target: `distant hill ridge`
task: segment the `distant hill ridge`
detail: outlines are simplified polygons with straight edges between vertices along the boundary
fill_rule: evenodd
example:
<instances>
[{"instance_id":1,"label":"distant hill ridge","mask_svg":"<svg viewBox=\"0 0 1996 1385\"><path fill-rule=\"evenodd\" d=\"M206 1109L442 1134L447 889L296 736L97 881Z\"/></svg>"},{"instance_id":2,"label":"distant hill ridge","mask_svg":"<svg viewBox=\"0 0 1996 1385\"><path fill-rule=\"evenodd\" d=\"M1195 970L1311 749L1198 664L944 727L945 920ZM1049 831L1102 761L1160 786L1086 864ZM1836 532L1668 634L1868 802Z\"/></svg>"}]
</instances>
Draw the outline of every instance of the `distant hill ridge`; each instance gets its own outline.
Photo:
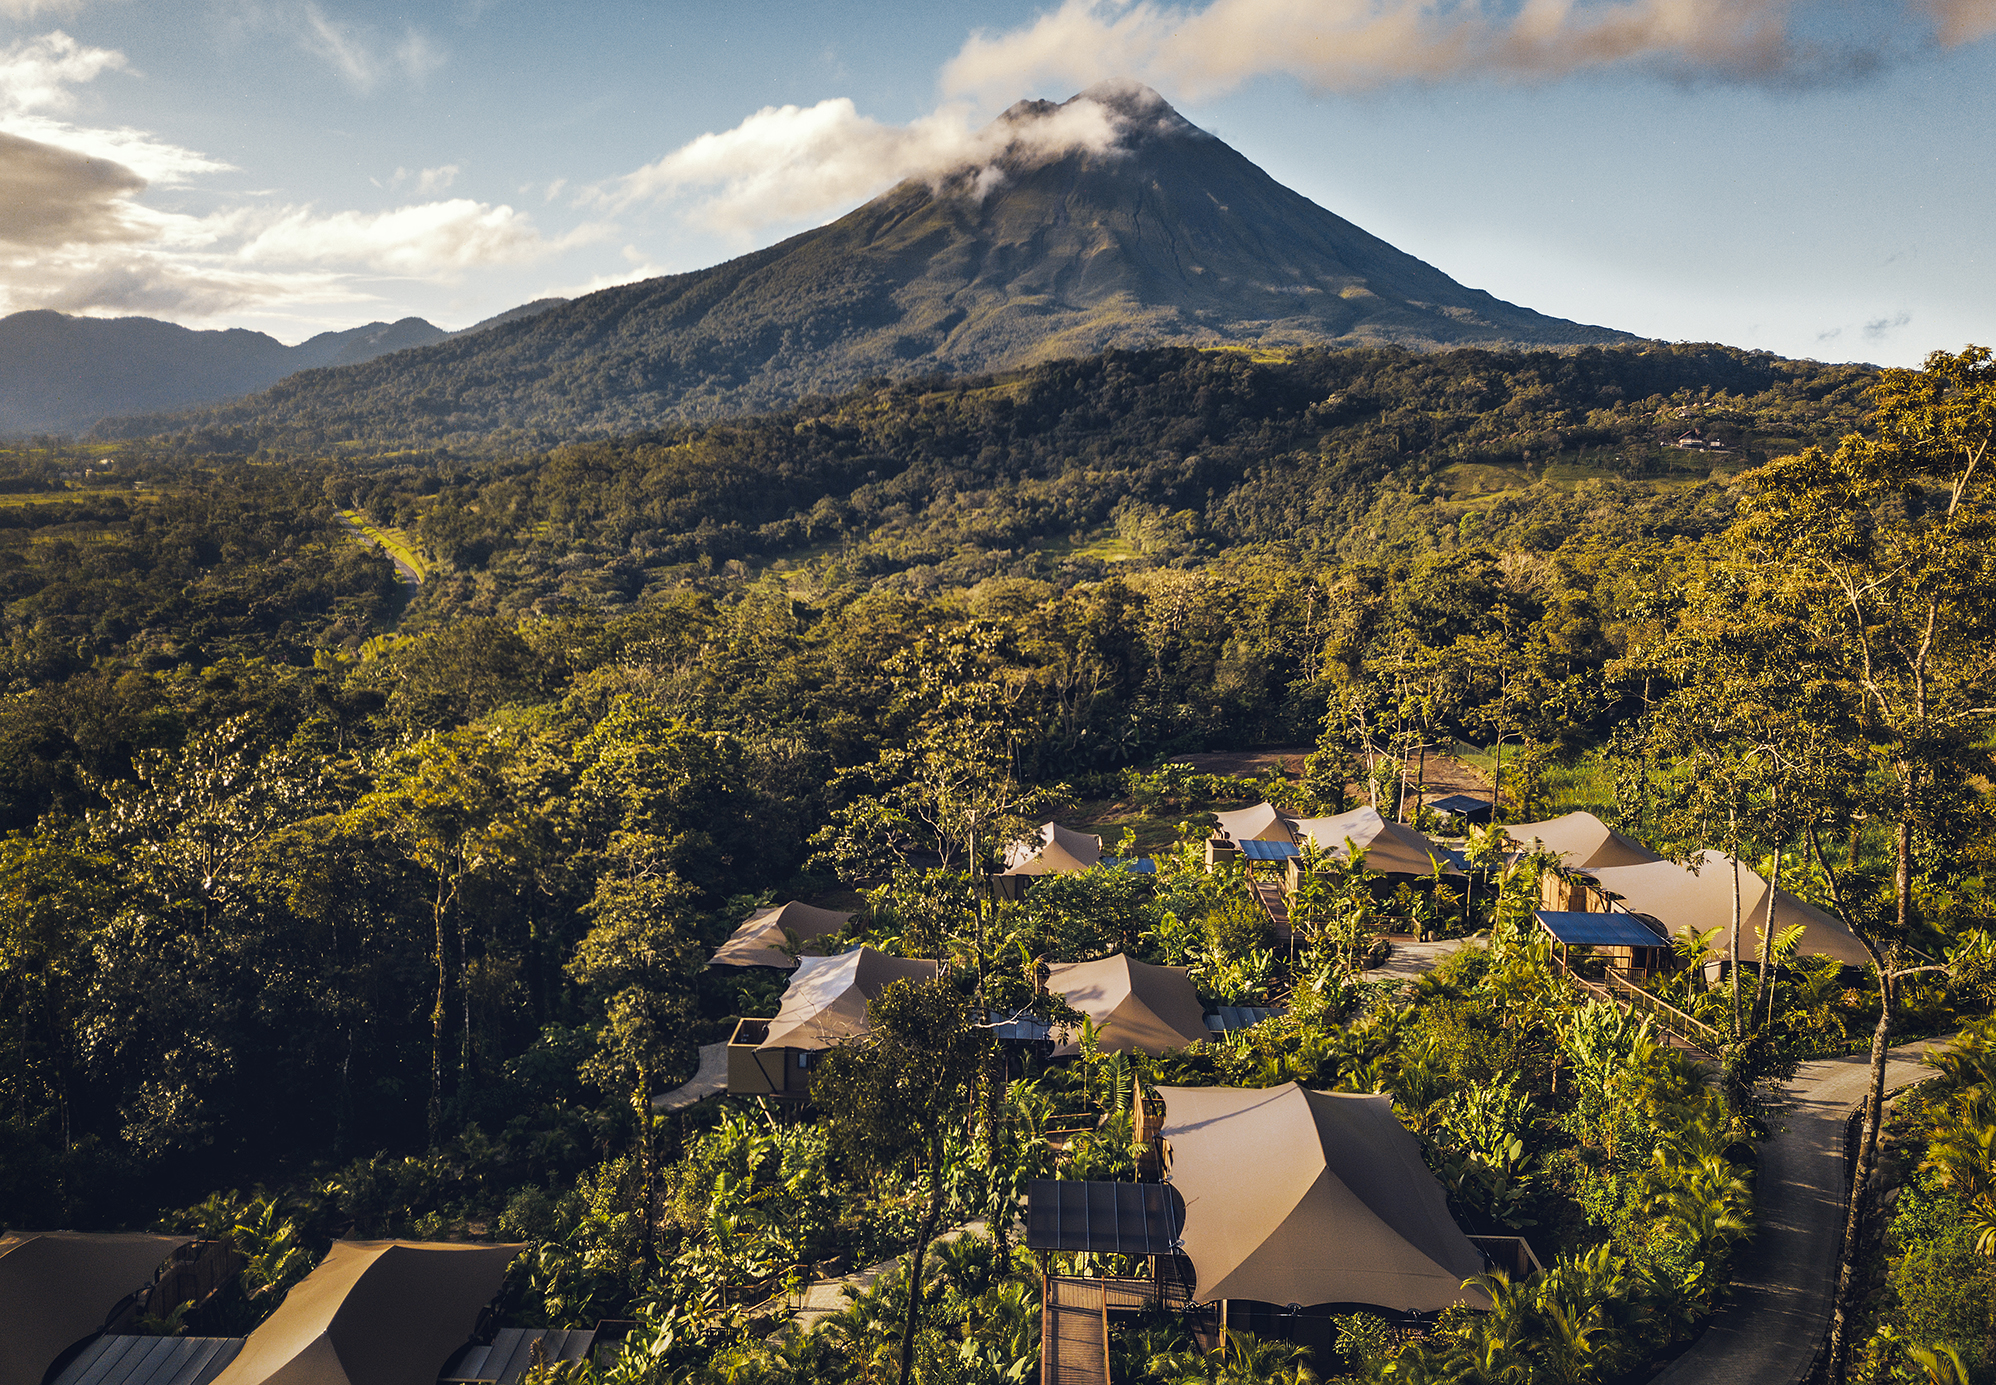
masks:
<instances>
[{"instance_id":1,"label":"distant hill ridge","mask_svg":"<svg viewBox=\"0 0 1996 1385\"><path fill-rule=\"evenodd\" d=\"M1213 345L1573 346L1635 341L1629 334L1548 317L1465 286L1277 183L1224 142L1191 125L1149 88L1125 83L1096 86L1065 103L1019 102L990 131L1011 138L997 157L928 179L909 179L837 221L709 269L604 290L529 318L360 365L296 376L262 395L192 417L127 419L119 435L213 426L305 442L431 440L506 432L547 439L620 433L675 420L763 410L879 377L990 371L1048 358L1172 342ZM1046 150L1046 120L1078 101L1097 102L1121 131L1115 147Z\"/></svg>"}]
</instances>

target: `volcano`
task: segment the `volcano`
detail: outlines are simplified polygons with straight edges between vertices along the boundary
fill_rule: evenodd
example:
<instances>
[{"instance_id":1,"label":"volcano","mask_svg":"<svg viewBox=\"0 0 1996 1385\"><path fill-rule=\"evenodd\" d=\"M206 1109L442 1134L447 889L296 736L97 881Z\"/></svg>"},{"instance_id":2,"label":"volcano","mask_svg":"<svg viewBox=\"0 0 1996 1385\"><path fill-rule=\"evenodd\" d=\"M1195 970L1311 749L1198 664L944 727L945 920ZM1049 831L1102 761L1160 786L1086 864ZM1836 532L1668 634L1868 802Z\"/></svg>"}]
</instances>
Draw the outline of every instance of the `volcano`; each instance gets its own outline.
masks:
<instances>
[{"instance_id":1,"label":"volcano","mask_svg":"<svg viewBox=\"0 0 1996 1385\"><path fill-rule=\"evenodd\" d=\"M763 410L872 379L988 371L1108 349L1174 344L1270 347L1400 344L1416 348L1591 345L1635 341L1629 334L1545 316L1467 287L1281 185L1224 142L1192 125L1147 87L1105 83L1064 102L1019 102L983 132L991 157L902 183L836 221L715 267L604 290L529 318L353 367L302 372L263 394L204 415L201 421L306 430L321 438L440 438L509 429L565 437L628 431L675 420ZM1088 147L1050 147L1040 134L1075 101L1103 106L1114 140ZM129 420L121 434L189 422L157 418Z\"/></svg>"}]
</instances>

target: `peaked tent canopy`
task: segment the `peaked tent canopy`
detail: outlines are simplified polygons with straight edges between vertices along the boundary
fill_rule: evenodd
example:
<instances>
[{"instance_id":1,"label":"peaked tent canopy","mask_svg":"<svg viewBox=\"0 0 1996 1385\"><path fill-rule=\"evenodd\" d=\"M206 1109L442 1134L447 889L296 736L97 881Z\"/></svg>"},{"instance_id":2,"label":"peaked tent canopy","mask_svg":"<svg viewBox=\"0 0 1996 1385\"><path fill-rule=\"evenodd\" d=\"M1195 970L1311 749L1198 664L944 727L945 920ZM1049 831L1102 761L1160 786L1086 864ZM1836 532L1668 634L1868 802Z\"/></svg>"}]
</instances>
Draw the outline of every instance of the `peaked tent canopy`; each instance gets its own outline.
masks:
<instances>
[{"instance_id":1,"label":"peaked tent canopy","mask_svg":"<svg viewBox=\"0 0 1996 1385\"><path fill-rule=\"evenodd\" d=\"M1047 987L1096 1023L1101 1051L1117 1052L1135 1049L1154 1056L1212 1038L1205 1022L1205 1010L1184 968L1157 966L1137 962L1120 953L1094 961L1050 965ZM1055 1054L1078 1052L1077 1036L1065 1032L1055 1035L1062 1042Z\"/></svg>"},{"instance_id":2,"label":"peaked tent canopy","mask_svg":"<svg viewBox=\"0 0 1996 1385\"><path fill-rule=\"evenodd\" d=\"M475 1329L481 1309L499 1292L508 1266L525 1246L372 1241L336 1241L321 1264L291 1289L274 1313L251 1333L242 1351L215 1380L214 1385L434 1385L443 1366Z\"/></svg>"},{"instance_id":3,"label":"peaked tent canopy","mask_svg":"<svg viewBox=\"0 0 1996 1385\"><path fill-rule=\"evenodd\" d=\"M1365 863L1367 870L1383 874L1430 875L1439 861L1443 874L1461 874L1449 854L1418 830L1406 825L1387 821L1376 809L1367 806L1329 817L1299 819L1294 822L1298 837L1313 840L1322 851L1342 857L1348 840L1366 852Z\"/></svg>"},{"instance_id":4,"label":"peaked tent canopy","mask_svg":"<svg viewBox=\"0 0 1996 1385\"><path fill-rule=\"evenodd\" d=\"M1579 869L1643 865L1664 859L1640 843L1619 833L1593 814L1577 810L1554 819L1506 826L1504 830L1521 848L1536 840L1543 849L1561 856L1566 866Z\"/></svg>"},{"instance_id":5,"label":"peaked tent canopy","mask_svg":"<svg viewBox=\"0 0 1996 1385\"><path fill-rule=\"evenodd\" d=\"M191 1243L194 1237L135 1234L102 1234L59 1231L42 1233L15 1232L0 1237L0 1385L40 1385L48 1368L63 1352L104 1327L111 1310L133 1292L152 1283L159 1269L177 1249Z\"/></svg>"},{"instance_id":6,"label":"peaked tent canopy","mask_svg":"<svg viewBox=\"0 0 1996 1385\"><path fill-rule=\"evenodd\" d=\"M787 941L786 931L804 941L840 931L851 917L851 913L818 908L794 901L757 911L741 924L710 960L709 965L742 966L766 966L789 970L797 961L781 950Z\"/></svg>"},{"instance_id":7,"label":"peaked tent canopy","mask_svg":"<svg viewBox=\"0 0 1996 1385\"><path fill-rule=\"evenodd\" d=\"M1038 875L1076 873L1092 868L1102 861L1102 845L1100 836L1083 833L1049 822L1041 826L1034 836L1012 843L1006 848L1004 875Z\"/></svg>"},{"instance_id":8,"label":"peaked tent canopy","mask_svg":"<svg viewBox=\"0 0 1996 1385\"><path fill-rule=\"evenodd\" d=\"M821 1049L848 1038L864 1035L869 1029L867 1005L896 980L929 981L939 974L939 964L932 960L895 958L864 946L830 957L802 957L785 990L777 1016L770 1020L759 1049Z\"/></svg>"},{"instance_id":9,"label":"peaked tent canopy","mask_svg":"<svg viewBox=\"0 0 1996 1385\"><path fill-rule=\"evenodd\" d=\"M1672 936L1687 928L1702 932L1718 926L1730 926L1732 915L1732 858L1712 850L1700 854L1697 870L1665 860L1642 864L1588 869L1587 873L1605 890L1620 897L1624 909L1656 918ZM1777 934L1794 923L1805 926L1797 952L1822 954L1849 965L1865 965L1870 956L1844 923L1786 892L1776 893L1774 925ZM1759 875L1742 863L1739 868L1743 956L1759 957L1761 932L1767 920L1769 886Z\"/></svg>"},{"instance_id":10,"label":"peaked tent canopy","mask_svg":"<svg viewBox=\"0 0 1996 1385\"><path fill-rule=\"evenodd\" d=\"M1367 1304L1391 1310L1433 1312L1457 1303L1488 1309L1488 1297L1462 1283L1483 1271L1484 1259L1450 1217L1443 1188L1423 1163L1415 1138L1398 1122L1386 1095L1310 1092L1294 1082L1267 1089L1158 1088L1167 1109L1162 1133L1169 1150L1169 1179L1185 1203L1182 1244L1195 1269L1197 1300L1245 1299L1280 1305Z\"/></svg>"},{"instance_id":11,"label":"peaked tent canopy","mask_svg":"<svg viewBox=\"0 0 1996 1385\"><path fill-rule=\"evenodd\" d=\"M1230 812L1215 813L1219 828L1233 841L1262 840L1293 843L1294 837L1290 824L1293 820L1284 815L1272 804L1265 802L1249 808Z\"/></svg>"}]
</instances>

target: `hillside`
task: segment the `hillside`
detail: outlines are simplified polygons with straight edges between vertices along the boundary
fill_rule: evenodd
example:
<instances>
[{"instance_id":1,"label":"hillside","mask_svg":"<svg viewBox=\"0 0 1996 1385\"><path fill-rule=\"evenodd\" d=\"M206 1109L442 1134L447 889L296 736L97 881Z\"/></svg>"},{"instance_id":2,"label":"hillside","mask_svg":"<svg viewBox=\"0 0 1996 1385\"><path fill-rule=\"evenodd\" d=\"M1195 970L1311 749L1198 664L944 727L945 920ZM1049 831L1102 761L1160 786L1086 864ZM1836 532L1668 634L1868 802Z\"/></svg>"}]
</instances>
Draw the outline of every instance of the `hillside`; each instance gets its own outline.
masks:
<instances>
[{"instance_id":1,"label":"hillside","mask_svg":"<svg viewBox=\"0 0 1996 1385\"><path fill-rule=\"evenodd\" d=\"M443 340L446 332L416 317L317 335L291 347L266 334L242 329L200 331L149 318L96 319L38 310L0 317L0 436L80 432L109 415L188 407L258 391L299 370L364 362L390 352Z\"/></svg>"},{"instance_id":2,"label":"hillside","mask_svg":"<svg viewBox=\"0 0 1996 1385\"><path fill-rule=\"evenodd\" d=\"M996 162L935 181L908 180L833 223L707 270L605 290L533 317L364 367L300 376L261 396L191 419L133 418L115 426L125 437L189 426L249 429L256 438L312 445L351 440L445 440L519 429L548 442L782 406L808 394L838 392L871 378L985 371L1041 360L1165 342L1292 347L1308 344L1441 346L1572 345L1631 341L1627 334L1546 317L1467 287L1284 187L1221 141L1195 128L1148 89L1099 88L1075 98L1108 105L1122 127L1120 147L1032 156L1032 127L1058 109L1050 103L1020 103L1000 119L1019 133Z\"/></svg>"}]
</instances>

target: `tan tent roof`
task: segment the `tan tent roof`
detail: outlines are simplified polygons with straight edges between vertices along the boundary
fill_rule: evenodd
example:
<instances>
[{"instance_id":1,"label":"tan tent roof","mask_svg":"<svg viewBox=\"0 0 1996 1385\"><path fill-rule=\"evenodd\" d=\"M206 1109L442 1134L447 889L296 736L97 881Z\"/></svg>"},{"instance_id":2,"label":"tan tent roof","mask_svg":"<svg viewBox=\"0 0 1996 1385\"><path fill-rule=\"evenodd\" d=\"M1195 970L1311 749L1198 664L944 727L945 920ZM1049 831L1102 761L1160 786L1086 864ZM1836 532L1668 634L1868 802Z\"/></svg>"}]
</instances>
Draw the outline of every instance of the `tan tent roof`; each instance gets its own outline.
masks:
<instances>
[{"instance_id":1,"label":"tan tent roof","mask_svg":"<svg viewBox=\"0 0 1996 1385\"><path fill-rule=\"evenodd\" d=\"M776 1017L772 1019L759 1049L819 1049L868 1032L867 1003L878 998L888 985L897 980L928 981L939 975L939 964L932 960L896 958L864 946L830 957L803 957L791 976Z\"/></svg>"},{"instance_id":2,"label":"tan tent roof","mask_svg":"<svg viewBox=\"0 0 1996 1385\"><path fill-rule=\"evenodd\" d=\"M1299 844L1305 838L1314 841L1321 850L1342 857L1347 839L1366 852L1366 869L1383 874L1428 875L1438 860L1444 874L1461 874L1447 855L1424 834L1404 824L1390 822L1369 805L1336 816L1300 819L1295 822Z\"/></svg>"},{"instance_id":3,"label":"tan tent roof","mask_svg":"<svg viewBox=\"0 0 1996 1385\"><path fill-rule=\"evenodd\" d=\"M1650 863L1663 859L1640 843L1621 834L1591 813L1576 811L1550 820L1505 826L1503 830L1522 848L1537 839L1543 849L1561 855L1566 866L1578 868L1630 866Z\"/></svg>"},{"instance_id":4,"label":"tan tent roof","mask_svg":"<svg viewBox=\"0 0 1996 1385\"><path fill-rule=\"evenodd\" d=\"M1182 1244L1196 1271L1196 1300L1245 1299L1280 1304L1362 1303L1393 1310L1431 1312L1455 1303L1490 1308L1486 1295L1461 1285L1484 1268L1483 1258L1450 1217L1443 1188L1423 1163L1416 1140L1396 1119L1386 1095L1313 1092L1291 1083L1267 1089L1162 1088L1171 1181L1186 1205Z\"/></svg>"},{"instance_id":5,"label":"tan tent roof","mask_svg":"<svg viewBox=\"0 0 1996 1385\"><path fill-rule=\"evenodd\" d=\"M336 1241L323 1262L290 1290L273 1315L251 1333L242 1351L212 1385L435 1385L440 1369L475 1329L480 1311L500 1290L508 1266L525 1246L369 1241Z\"/></svg>"},{"instance_id":6,"label":"tan tent roof","mask_svg":"<svg viewBox=\"0 0 1996 1385\"><path fill-rule=\"evenodd\" d=\"M710 960L709 965L762 966L791 969L797 962L780 949L786 944L786 929L802 941L838 932L851 917L851 913L817 908L794 900L784 904L757 911L742 923Z\"/></svg>"},{"instance_id":7,"label":"tan tent roof","mask_svg":"<svg viewBox=\"0 0 1996 1385\"><path fill-rule=\"evenodd\" d=\"M49 1366L67 1349L103 1328L110 1311L129 1294L152 1283L158 1270L179 1247L190 1244L194 1237L135 1234L100 1234L60 1231L43 1233L17 1232L0 1237L0 1385L40 1385Z\"/></svg>"},{"instance_id":8,"label":"tan tent roof","mask_svg":"<svg viewBox=\"0 0 1996 1385\"><path fill-rule=\"evenodd\" d=\"M1293 842L1295 838L1290 826L1291 820L1272 804L1265 802L1249 808L1230 812L1215 813L1219 828L1235 841L1258 840Z\"/></svg>"},{"instance_id":9,"label":"tan tent roof","mask_svg":"<svg viewBox=\"0 0 1996 1385\"><path fill-rule=\"evenodd\" d=\"M1011 844L1006 849L1004 875L1042 875L1080 872L1099 865L1102 854L1102 844L1099 836L1068 829L1051 822L1041 825L1033 836Z\"/></svg>"},{"instance_id":10,"label":"tan tent roof","mask_svg":"<svg viewBox=\"0 0 1996 1385\"><path fill-rule=\"evenodd\" d=\"M1673 935L1690 928L1701 932L1717 926L1730 926L1732 905L1731 858L1717 851L1701 853L1698 871L1664 860L1643 864L1590 869L1585 873L1621 899L1623 908L1655 918ZM1775 904L1776 933L1795 923L1806 927L1797 952L1821 954L1849 964L1864 965L1870 957L1844 923L1782 890ZM1741 944L1743 955L1759 956L1761 927L1766 921L1768 886L1764 879L1743 864L1740 868Z\"/></svg>"},{"instance_id":11,"label":"tan tent roof","mask_svg":"<svg viewBox=\"0 0 1996 1385\"><path fill-rule=\"evenodd\" d=\"M1205 1011L1184 969L1138 963L1119 953L1096 961L1050 965L1048 988L1094 1021L1100 1036L1100 1048L1107 1053L1135 1049L1155 1056L1212 1037L1205 1023ZM1075 1035L1062 1034L1060 1053L1077 1051Z\"/></svg>"}]
</instances>

